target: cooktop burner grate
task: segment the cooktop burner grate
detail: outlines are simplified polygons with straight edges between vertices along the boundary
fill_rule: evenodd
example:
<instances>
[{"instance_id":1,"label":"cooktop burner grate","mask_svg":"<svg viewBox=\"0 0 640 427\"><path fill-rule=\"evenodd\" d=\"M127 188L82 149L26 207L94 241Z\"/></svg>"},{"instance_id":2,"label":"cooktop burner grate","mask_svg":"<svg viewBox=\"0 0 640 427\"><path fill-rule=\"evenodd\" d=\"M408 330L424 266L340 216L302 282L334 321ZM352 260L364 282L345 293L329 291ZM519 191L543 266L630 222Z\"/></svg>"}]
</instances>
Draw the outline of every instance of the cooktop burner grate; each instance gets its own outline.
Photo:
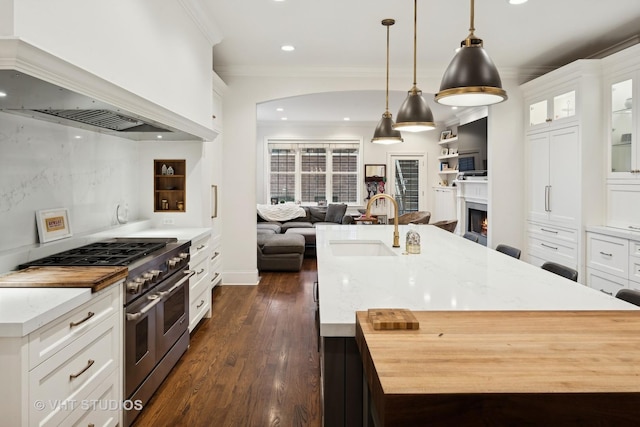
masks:
<instances>
[{"instance_id":1,"label":"cooktop burner grate","mask_svg":"<svg viewBox=\"0 0 640 427\"><path fill-rule=\"evenodd\" d=\"M98 242L62 252L21 265L20 268L25 268L31 266L125 266L130 264L134 261L162 248L166 246L167 242L165 241L138 242L134 241L111 241L107 242Z\"/></svg>"}]
</instances>

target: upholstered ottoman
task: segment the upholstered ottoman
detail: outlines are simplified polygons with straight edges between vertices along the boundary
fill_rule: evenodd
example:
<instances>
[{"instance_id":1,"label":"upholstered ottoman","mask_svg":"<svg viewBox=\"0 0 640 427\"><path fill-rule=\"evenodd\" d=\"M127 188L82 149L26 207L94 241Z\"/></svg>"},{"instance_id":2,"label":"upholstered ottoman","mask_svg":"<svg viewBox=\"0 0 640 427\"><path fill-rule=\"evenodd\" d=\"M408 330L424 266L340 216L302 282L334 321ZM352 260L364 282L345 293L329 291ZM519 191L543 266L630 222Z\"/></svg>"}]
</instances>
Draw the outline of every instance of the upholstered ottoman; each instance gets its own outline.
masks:
<instances>
[{"instance_id":1,"label":"upholstered ottoman","mask_svg":"<svg viewBox=\"0 0 640 427\"><path fill-rule=\"evenodd\" d=\"M303 228L288 228L285 233L285 235L291 235L295 234L302 235L305 241L305 256L312 257L316 255L316 229L313 227L305 227Z\"/></svg>"},{"instance_id":2,"label":"upholstered ottoman","mask_svg":"<svg viewBox=\"0 0 640 427\"><path fill-rule=\"evenodd\" d=\"M303 236L298 234L257 234L257 265L259 271L300 271L304 257L305 245L305 240Z\"/></svg>"}]
</instances>

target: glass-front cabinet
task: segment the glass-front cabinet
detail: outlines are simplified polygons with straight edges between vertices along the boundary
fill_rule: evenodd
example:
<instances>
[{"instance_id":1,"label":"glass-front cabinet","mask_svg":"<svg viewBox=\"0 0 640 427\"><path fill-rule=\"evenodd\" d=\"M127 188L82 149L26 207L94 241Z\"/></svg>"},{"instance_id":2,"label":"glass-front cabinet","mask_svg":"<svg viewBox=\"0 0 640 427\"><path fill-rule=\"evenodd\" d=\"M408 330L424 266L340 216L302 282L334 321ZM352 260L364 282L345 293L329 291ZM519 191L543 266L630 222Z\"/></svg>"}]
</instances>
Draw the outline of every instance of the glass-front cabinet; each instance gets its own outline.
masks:
<instances>
[{"instance_id":1,"label":"glass-front cabinet","mask_svg":"<svg viewBox=\"0 0 640 427\"><path fill-rule=\"evenodd\" d=\"M609 85L610 95L610 112L609 171L609 176L613 178L627 178L640 179L640 162L637 138L637 111L634 93L638 91L638 80L635 73L613 79Z\"/></svg>"},{"instance_id":2,"label":"glass-front cabinet","mask_svg":"<svg viewBox=\"0 0 640 427\"><path fill-rule=\"evenodd\" d=\"M564 90L545 99L537 100L529 104L528 113L528 125L530 130L538 128L547 127L562 123L563 122L575 118L576 114L576 90Z\"/></svg>"}]
</instances>

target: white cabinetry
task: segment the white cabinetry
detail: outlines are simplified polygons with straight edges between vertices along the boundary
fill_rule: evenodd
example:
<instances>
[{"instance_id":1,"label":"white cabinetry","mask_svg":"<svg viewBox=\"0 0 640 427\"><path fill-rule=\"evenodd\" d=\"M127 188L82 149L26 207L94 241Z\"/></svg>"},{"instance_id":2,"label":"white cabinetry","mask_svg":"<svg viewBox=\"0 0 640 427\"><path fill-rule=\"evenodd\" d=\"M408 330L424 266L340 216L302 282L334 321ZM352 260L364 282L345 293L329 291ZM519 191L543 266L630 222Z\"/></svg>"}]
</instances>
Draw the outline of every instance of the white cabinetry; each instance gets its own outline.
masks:
<instances>
[{"instance_id":1,"label":"white cabinetry","mask_svg":"<svg viewBox=\"0 0 640 427\"><path fill-rule=\"evenodd\" d=\"M623 232L605 227L593 227L587 234L587 285L593 288L614 296L621 289L627 288L640 290L640 233Z\"/></svg>"},{"instance_id":2,"label":"white cabinetry","mask_svg":"<svg viewBox=\"0 0 640 427\"><path fill-rule=\"evenodd\" d=\"M608 148L607 163L607 225L613 227L640 230L640 217L637 213L640 208L640 121L640 45L637 45L603 59L605 105L607 109Z\"/></svg>"},{"instance_id":3,"label":"white cabinetry","mask_svg":"<svg viewBox=\"0 0 640 427\"><path fill-rule=\"evenodd\" d=\"M204 237L191 242L190 255L189 269L195 273L190 279L189 286L189 298L190 302L189 311L189 333L195 328L202 318L211 316L211 289L209 279L209 274L211 247L211 235L207 235Z\"/></svg>"},{"instance_id":4,"label":"white cabinetry","mask_svg":"<svg viewBox=\"0 0 640 427\"><path fill-rule=\"evenodd\" d=\"M14 390L15 401L7 400L0 402L1 424L15 426L36 426L79 425L114 426L120 423L122 395L122 320L123 316L122 281L95 294L90 301L21 338L2 338L0 344L3 363L0 367L0 375Z\"/></svg>"},{"instance_id":5,"label":"white cabinetry","mask_svg":"<svg viewBox=\"0 0 640 427\"><path fill-rule=\"evenodd\" d=\"M526 126L525 137L526 144L527 234L527 259L532 263L538 265L546 261L554 261L575 269L579 272L579 281L585 283L584 256L584 227L589 224L601 224L604 220L604 174L602 168L603 146L602 142L601 75L599 60L579 60L522 85L525 101Z\"/></svg>"},{"instance_id":6,"label":"white cabinetry","mask_svg":"<svg viewBox=\"0 0 640 427\"><path fill-rule=\"evenodd\" d=\"M457 187L433 187L434 195L434 207L430 223L443 220L451 220L457 218L456 209L456 195Z\"/></svg>"}]
</instances>

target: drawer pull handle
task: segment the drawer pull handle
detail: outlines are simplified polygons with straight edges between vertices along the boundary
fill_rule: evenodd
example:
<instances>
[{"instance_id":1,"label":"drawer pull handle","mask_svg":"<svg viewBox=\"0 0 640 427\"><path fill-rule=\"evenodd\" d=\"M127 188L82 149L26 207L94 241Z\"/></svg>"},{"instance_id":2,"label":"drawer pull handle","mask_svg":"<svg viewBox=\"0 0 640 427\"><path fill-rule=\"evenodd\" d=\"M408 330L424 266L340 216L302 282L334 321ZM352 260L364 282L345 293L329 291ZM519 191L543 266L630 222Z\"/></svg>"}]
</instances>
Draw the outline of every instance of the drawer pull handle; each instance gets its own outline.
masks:
<instances>
[{"instance_id":1,"label":"drawer pull handle","mask_svg":"<svg viewBox=\"0 0 640 427\"><path fill-rule=\"evenodd\" d=\"M196 249L196 250L200 250L206 247L206 245L199 245Z\"/></svg>"},{"instance_id":2,"label":"drawer pull handle","mask_svg":"<svg viewBox=\"0 0 640 427\"><path fill-rule=\"evenodd\" d=\"M203 300L202 299L199 305L198 304L196 308L198 309L204 305L205 301Z\"/></svg>"},{"instance_id":3,"label":"drawer pull handle","mask_svg":"<svg viewBox=\"0 0 640 427\"><path fill-rule=\"evenodd\" d=\"M629 229L636 230L640 230L640 227L632 226L628 226Z\"/></svg>"},{"instance_id":4,"label":"drawer pull handle","mask_svg":"<svg viewBox=\"0 0 640 427\"><path fill-rule=\"evenodd\" d=\"M205 271L205 269L203 268L195 274L199 275Z\"/></svg>"},{"instance_id":5,"label":"drawer pull handle","mask_svg":"<svg viewBox=\"0 0 640 427\"><path fill-rule=\"evenodd\" d=\"M214 282L216 280L220 273L215 273L211 280L211 282Z\"/></svg>"},{"instance_id":6,"label":"drawer pull handle","mask_svg":"<svg viewBox=\"0 0 640 427\"><path fill-rule=\"evenodd\" d=\"M77 326L87 321L96 314L93 312L88 312L86 317L79 321L75 322L70 322L70 328L72 328Z\"/></svg>"},{"instance_id":7,"label":"drawer pull handle","mask_svg":"<svg viewBox=\"0 0 640 427\"><path fill-rule=\"evenodd\" d=\"M613 296L613 293L612 292L608 292L603 289L600 289L600 291L608 295Z\"/></svg>"},{"instance_id":8,"label":"drawer pull handle","mask_svg":"<svg viewBox=\"0 0 640 427\"><path fill-rule=\"evenodd\" d=\"M71 374L70 376L70 380L77 378L89 369L95 362L94 360L90 359L89 358L87 365L81 371L76 374Z\"/></svg>"},{"instance_id":9,"label":"drawer pull handle","mask_svg":"<svg viewBox=\"0 0 640 427\"><path fill-rule=\"evenodd\" d=\"M602 251L600 251L600 254L608 257L612 257L612 254L610 253L606 253Z\"/></svg>"},{"instance_id":10,"label":"drawer pull handle","mask_svg":"<svg viewBox=\"0 0 640 427\"><path fill-rule=\"evenodd\" d=\"M558 247L556 247L542 243L541 242L541 246L555 250L558 250Z\"/></svg>"},{"instance_id":11,"label":"drawer pull handle","mask_svg":"<svg viewBox=\"0 0 640 427\"><path fill-rule=\"evenodd\" d=\"M558 234L558 231L550 230L543 228L541 228L541 231L547 232L549 233Z\"/></svg>"},{"instance_id":12,"label":"drawer pull handle","mask_svg":"<svg viewBox=\"0 0 640 427\"><path fill-rule=\"evenodd\" d=\"M218 252L214 252L213 256L209 259L212 260L213 260L219 256L221 254Z\"/></svg>"}]
</instances>

